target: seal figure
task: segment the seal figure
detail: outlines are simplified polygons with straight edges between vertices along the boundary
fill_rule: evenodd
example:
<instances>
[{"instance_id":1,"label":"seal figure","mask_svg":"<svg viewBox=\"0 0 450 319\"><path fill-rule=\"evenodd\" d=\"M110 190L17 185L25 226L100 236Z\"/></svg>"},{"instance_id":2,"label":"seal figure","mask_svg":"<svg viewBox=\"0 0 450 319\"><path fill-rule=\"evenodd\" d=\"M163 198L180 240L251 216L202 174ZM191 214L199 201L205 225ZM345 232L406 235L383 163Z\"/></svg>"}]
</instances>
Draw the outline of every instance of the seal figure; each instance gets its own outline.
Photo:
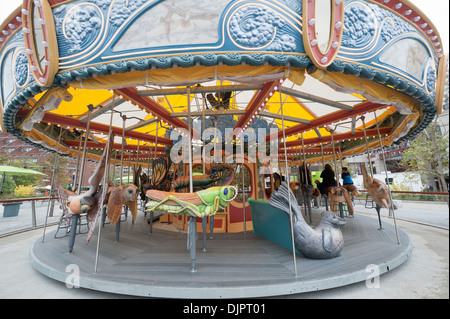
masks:
<instances>
[{"instance_id":1,"label":"seal figure","mask_svg":"<svg viewBox=\"0 0 450 319\"><path fill-rule=\"evenodd\" d=\"M345 220L339 217L332 212L326 211L322 213L321 220L319 224L314 229L306 223L302 215L299 207L295 200L295 196L289 188L286 183L282 182L278 190L273 192L269 204L274 207L281 210L289 215L290 214L289 207L290 205L293 216L294 243L296 248L304 257L312 259L325 259L334 258L340 255L344 245L343 236L340 227L345 225ZM291 203L289 206L289 196L291 196Z\"/></svg>"}]
</instances>

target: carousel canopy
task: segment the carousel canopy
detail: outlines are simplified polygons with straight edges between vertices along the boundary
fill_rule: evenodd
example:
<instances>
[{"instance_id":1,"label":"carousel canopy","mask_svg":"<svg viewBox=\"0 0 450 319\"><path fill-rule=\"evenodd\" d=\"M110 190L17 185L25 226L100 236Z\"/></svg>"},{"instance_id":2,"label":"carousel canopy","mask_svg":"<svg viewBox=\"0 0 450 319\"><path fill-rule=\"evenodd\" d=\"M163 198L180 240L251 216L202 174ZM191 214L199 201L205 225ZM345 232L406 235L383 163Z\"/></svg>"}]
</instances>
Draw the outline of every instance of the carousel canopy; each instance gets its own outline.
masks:
<instances>
[{"instance_id":1,"label":"carousel canopy","mask_svg":"<svg viewBox=\"0 0 450 319\"><path fill-rule=\"evenodd\" d=\"M0 53L1 81L0 104L2 129L31 144L70 156L76 156L87 138L88 158L97 159L105 146L110 125L115 134L114 149L132 159L138 154L153 157L158 156L179 141L174 136L191 128L192 142L213 140L206 129L218 129L224 140L233 132L232 142L249 141L278 140L279 152L297 155L306 153L311 161L318 160L322 153L338 152L345 157L366 151L365 137L370 148L397 143L413 138L441 111L447 61L442 51L440 37L432 22L408 1L367 0L363 1L303 1L298 0L252 1L222 0L218 1L82 0L24 0L23 4L1 24Z\"/></svg>"}]
</instances>

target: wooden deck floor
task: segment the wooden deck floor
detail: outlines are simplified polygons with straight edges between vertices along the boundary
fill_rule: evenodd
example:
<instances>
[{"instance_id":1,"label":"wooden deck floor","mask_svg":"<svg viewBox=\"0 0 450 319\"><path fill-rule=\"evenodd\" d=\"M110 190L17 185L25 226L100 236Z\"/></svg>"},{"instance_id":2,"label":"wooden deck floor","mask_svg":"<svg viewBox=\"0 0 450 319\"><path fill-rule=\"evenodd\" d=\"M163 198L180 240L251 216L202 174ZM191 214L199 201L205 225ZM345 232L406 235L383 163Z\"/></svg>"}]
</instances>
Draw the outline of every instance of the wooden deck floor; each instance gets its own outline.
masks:
<instances>
[{"instance_id":1,"label":"wooden deck floor","mask_svg":"<svg viewBox=\"0 0 450 319\"><path fill-rule=\"evenodd\" d=\"M88 246L85 242L86 235L78 235L73 252L69 254L67 246L68 238L53 239L53 233L48 234L44 243L40 240L36 241L31 250L30 259L33 266L44 275L64 283L72 270L65 271L68 265L78 265L80 272L80 287L109 292L141 296L181 298L242 298L284 295L333 288L367 280L366 266L374 264L379 265L380 275L391 270L406 261L412 252L412 245L407 234L399 229L400 244L398 244L393 226L387 223L383 223L385 230L378 230L378 220L371 217L356 214L356 218L346 219L347 223L342 229L345 243L341 256L327 260L312 260L296 256L298 275L294 277L294 266L292 252L251 232L235 234L215 234L213 239L207 241L207 252L202 252L202 236L199 232L197 243L197 272L191 273L189 252L186 248L187 238L185 233L156 229L150 235L145 220L138 220L133 226L130 222L122 223L119 242L115 242L115 225L106 225L101 232L98 272L94 272L95 254L97 243L96 233ZM314 217L313 224L318 220L318 212Z\"/></svg>"}]
</instances>

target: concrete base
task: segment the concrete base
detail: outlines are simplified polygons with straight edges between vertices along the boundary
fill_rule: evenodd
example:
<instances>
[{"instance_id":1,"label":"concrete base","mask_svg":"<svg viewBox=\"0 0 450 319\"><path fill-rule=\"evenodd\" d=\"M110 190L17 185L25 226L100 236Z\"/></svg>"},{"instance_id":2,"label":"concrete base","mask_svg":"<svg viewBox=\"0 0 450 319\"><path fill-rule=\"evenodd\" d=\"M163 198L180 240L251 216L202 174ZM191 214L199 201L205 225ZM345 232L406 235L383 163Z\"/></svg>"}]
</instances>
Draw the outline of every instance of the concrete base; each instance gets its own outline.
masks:
<instances>
[{"instance_id":1,"label":"concrete base","mask_svg":"<svg viewBox=\"0 0 450 319\"><path fill-rule=\"evenodd\" d=\"M382 231L377 230L379 221L370 217L358 215L347 220L347 224L343 229L345 245L341 257L325 260L312 260L296 255L298 274L297 278L293 273L294 265L291 251L252 233L242 234L216 234L213 240L207 240L207 252L201 252L202 246L199 241L197 255L197 272L191 273L189 252L186 248L186 234L156 229L150 235L146 223L124 223L121 227L120 242L115 242L115 225L108 225L102 230L100 242L100 252L98 272L94 273L94 268L97 234L94 235L89 246L84 243L85 236L80 236L72 253L67 253L67 239L53 239L51 232L43 244L40 239L34 243L30 253L30 260L33 267L46 276L62 282L73 280L73 268L79 269L79 285L84 288L105 292L138 296L145 296L171 298L244 298L288 295L340 287L367 280L375 271L381 275L399 266L409 258L413 249L408 235L399 229L400 244L397 243L394 227L388 223ZM319 216L314 216L313 224L318 222ZM200 233L197 240L203 240Z\"/></svg>"}]
</instances>

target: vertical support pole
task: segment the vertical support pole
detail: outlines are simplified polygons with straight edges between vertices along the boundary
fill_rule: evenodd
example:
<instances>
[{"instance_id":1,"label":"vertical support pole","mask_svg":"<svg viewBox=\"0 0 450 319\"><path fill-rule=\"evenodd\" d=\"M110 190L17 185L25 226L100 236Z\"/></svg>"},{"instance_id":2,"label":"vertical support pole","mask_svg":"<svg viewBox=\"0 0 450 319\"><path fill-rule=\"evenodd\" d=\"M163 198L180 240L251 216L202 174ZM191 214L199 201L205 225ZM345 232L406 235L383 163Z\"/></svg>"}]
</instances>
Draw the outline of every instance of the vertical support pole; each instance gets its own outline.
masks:
<instances>
[{"instance_id":1,"label":"vertical support pole","mask_svg":"<svg viewBox=\"0 0 450 319\"><path fill-rule=\"evenodd\" d=\"M361 118L362 119L363 129L365 141L367 154L369 163L370 172L372 179L373 177L373 169L370 157L370 152L369 148L367 135L366 131L365 118L363 115Z\"/></svg>"},{"instance_id":2,"label":"vertical support pole","mask_svg":"<svg viewBox=\"0 0 450 319\"><path fill-rule=\"evenodd\" d=\"M108 187L109 175L109 169L104 171L103 182L101 201L99 205L98 212L102 211L103 213L104 200L106 196ZM98 228L98 236L96 250L94 269L95 274L98 268L98 264L100 244L102 224L100 221ZM104 152L109 152L109 138L113 138L112 135L112 123L114 111L115 101L115 95L113 95L113 104L111 108L111 112L109 128L109 132L108 136L109 136L106 147ZM105 159L105 167L109 167L110 159L108 156ZM102 215L98 213L96 217L97 219ZM118 223L120 225L120 217ZM117 231L115 236L118 236Z\"/></svg>"},{"instance_id":3,"label":"vertical support pole","mask_svg":"<svg viewBox=\"0 0 450 319\"><path fill-rule=\"evenodd\" d=\"M214 223L215 215L212 215L209 217L210 221L210 239L213 239ZM217 139L216 135L217 131L217 122L218 118L219 117L215 116L214 127L214 153L216 150L216 143ZM215 152L214 155L212 158L212 163L215 163Z\"/></svg>"},{"instance_id":4,"label":"vertical support pole","mask_svg":"<svg viewBox=\"0 0 450 319\"><path fill-rule=\"evenodd\" d=\"M59 154L58 156L59 150L59 146L62 134L62 128L61 126L57 143L55 157L55 164L52 175L51 184L51 188L49 194L47 209L43 232L42 243L44 243L45 239L46 230L48 219L50 206L51 198L53 190L55 179L56 174L57 176L57 169L59 165Z\"/></svg>"},{"instance_id":5,"label":"vertical support pole","mask_svg":"<svg viewBox=\"0 0 450 319\"><path fill-rule=\"evenodd\" d=\"M154 151L154 155L153 162L157 157L157 150L159 129L160 121L158 120L157 119L156 123L155 142ZM150 216L149 233L152 233L153 220L154 216L154 211L150 212ZM149 163L148 172L150 172L150 154L149 155ZM150 173L148 173L148 178L150 178ZM170 213L169 215L169 224L170 222ZM147 202L147 197L145 202L146 204ZM151 154L151 146L150 148L150 152ZM168 102L167 96L166 99Z\"/></svg>"},{"instance_id":6,"label":"vertical support pole","mask_svg":"<svg viewBox=\"0 0 450 319\"><path fill-rule=\"evenodd\" d=\"M86 160L86 156L87 142L90 131L90 126L91 116L93 109L94 109L92 104L91 104L87 106L88 108L88 112L87 127L86 127L84 143L82 159L81 164L80 177L79 182L79 186L77 192L78 196L81 192L82 185L83 183L85 166Z\"/></svg>"},{"instance_id":7,"label":"vertical support pole","mask_svg":"<svg viewBox=\"0 0 450 319\"><path fill-rule=\"evenodd\" d=\"M328 211L328 199L327 194L322 194L319 196L323 196L325 203L326 211ZM321 147L322 163L323 167L325 166L324 155L323 143L322 145L321 143Z\"/></svg>"},{"instance_id":8,"label":"vertical support pole","mask_svg":"<svg viewBox=\"0 0 450 319\"><path fill-rule=\"evenodd\" d=\"M130 184L130 180L131 164L131 159L132 153L130 150L128 158L128 168L127 173L128 171L127 178L127 184Z\"/></svg>"},{"instance_id":9,"label":"vertical support pole","mask_svg":"<svg viewBox=\"0 0 450 319\"><path fill-rule=\"evenodd\" d=\"M112 179L114 185L114 181L116 172L116 163L117 155L117 151L116 151L114 156L113 169L113 174Z\"/></svg>"},{"instance_id":10,"label":"vertical support pole","mask_svg":"<svg viewBox=\"0 0 450 319\"><path fill-rule=\"evenodd\" d=\"M337 185L338 185L338 179L337 175L338 175L337 167L336 154L335 150L334 135L334 130L331 130L331 139L332 143L333 157L334 165L335 177ZM334 207L331 207L331 199L330 201L330 210L333 211ZM342 215L339 217L343 217Z\"/></svg>"},{"instance_id":11,"label":"vertical support pole","mask_svg":"<svg viewBox=\"0 0 450 319\"><path fill-rule=\"evenodd\" d=\"M400 243L397 226L395 214L393 202L392 195L389 184L389 178L387 174L387 169L385 153L384 147L382 143L382 140L379 127L376 111L374 111L374 115L376 122L377 130L380 144L381 152L382 150L383 161L386 177L387 183L386 183L388 188L391 206L390 208L389 206L390 214L392 211L392 216L394 220L394 224L396 235L397 243L400 244Z\"/></svg>"},{"instance_id":12,"label":"vertical support pole","mask_svg":"<svg viewBox=\"0 0 450 319\"><path fill-rule=\"evenodd\" d=\"M140 141L138 138L138 143L136 157L136 167L134 172L133 170L133 183L136 183L139 190L139 176L136 175L137 170L138 172L139 160L139 155L140 145ZM132 225L134 225L134 220L132 217ZM128 213L128 206L126 210ZM135 179L136 177L136 181Z\"/></svg>"},{"instance_id":13,"label":"vertical support pole","mask_svg":"<svg viewBox=\"0 0 450 319\"><path fill-rule=\"evenodd\" d=\"M312 223L312 215L311 198L309 197L309 193L306 193L306 191L303 191L304 196L305 200L305 206L307 209L309 215L309 219L311 225ZM309 185L308 180L307 165L305 148L304 143L303 133L301 133L302 147L303 156L304 162L305 184L308 185Z\"/></svg>"},{"instance_id":14,"label":"vertical support pole","mask_svg":"<svg viewBox=\"0 0 450 319\"><path fill-rule=\"evenodd\" d=\"M288 164L287 159L286 138L284 120L284 119L283 105L281 87L279 91L280 99L280 106L282 122L283 137L284 145L284 152L286 171L286 176L289 194L289 209L291 226L290 228L291 232L292 246L293 257L294 267L294 273L296 277L297 275L297 269L296 256L295 247L294 236L293 225L294 227L293 215L291 209L292 206L291 199L289 183L290 181Z\"/></svg>"},{"instance_id":15,"label":"vertical support pole","mask_svg":"<svg viewBox=\"0 0 450 319\"><path fill-rule=\"evenodd\" d=\"M36 211L35 202L34 199L31 203L32 211L32 228L35 228L37 224L36 221Z\"/></svg>"},{"instance_id":16,"label":"vertical support pole","mask_svg":"<svg viewBox=\"0 0 450 319\"><path fill-rule=\"evenodd\" d=\"M82 159L81 164L80 177L79 182L79 186L77 190L77 195L80 195L82 187L84 176L85 166L86 160L87 142L90 129L91 114L93 110L94 109L92 104L90 104L86 107L88 107L88 114L87 127L86 127L84 143ZM72 225L71 232L69 238L69 252L72 252L75 240L76 232L76 225L79 221L80 217L79 215L76 215L77 218L74 218L75 214L73 217L72 215ZM74 222L75 224L74 226L73 224Z\"/></svg>"},{"instance_id":17,"label":"vertical support pole","mask_svg":"<svg viewBox=\"0 0 450 319\"><path fill-rule=\"evenodd\" d=\"M140 144L140 140L138 140L138 143L136 157L136 169L138 168L139 162L139 156Z\"/></svg>"},{"instance_id":18,"label":"vertical support pole","mask_svg":"<svg viewBox=\"0 0 450 319\"><path fill-rule=\"evenodd\" d=\"M245 163L244 150L244 146L245 140L243 135L242 140L241 149L242 159L243 161L241 165L242 171L241 173L242 177L242 191L243 211L243 220L244 232L244 236L246 233L246 207L245 203L246 199L245 192L245 171L244 173L245 168L244 161Z\"/></svg>"},{"instance_id":19,"label":"vertical support pole","mask_svg":"<svg viewBox=\"0 0 450 319\"><path fill-rule=\"evenodd\" d=\"M78 183L79 183L78 177L79 173L79 167L81 156L81 147L83 139L83 135L81 130L80 132L81 132L79 144L77 160L75 176L73 184L73 189L75 189L77 184Z\"/></svg>"},{"instance_id":20,"label":"vertical support pole","mask_svg":"<svg viewBox=\"0 0 450 319\"><path fill-rule=\"evenodd\" d=\"M68 244L69 252L70 254L73 250L74 245L75 241L75 236L77 228L77 225L79 221L80 217L80 215L73 214L71 217L71 227L69 239Z\"/></svg>"},{"instance_id":21,"label":"vertical support pole","mask_svg":"<svg viewBox=\"0 0 450 319\"><path fill-rule=\"evenodd\" d=\"M336 154L335 149L334 134L334 130L331 130L331 137L332 145L333 155L334 163L335 175L336 181L338 181L337 174L338 173L337 168Z\"/></svg>"},{"instance_id":22,"label":"vertical support pole","mask_svg":"<svg viewBox=\"0 0 450 319\"><path fill-rule=\"evenodd\" d=\"M322 142L320 145L321 145L321 152L322 166L323 167L325 166L324 155L324 150Z\"/></svg>"},{"instance_id":23,"label":"vertical support pole","mask_svg":"<svg viewBox=\"0 0 450 319\"><path fill-rule=\"evenodd\" d=\"M206 129L205 112L206 106L205 97L206 96L202 95L202 130L200 131L204 132ZM205 159L206 155L205 150L205 141L203 138L203 136L201 136L202 144L202 156L203 170L203 174L206 174L206 164ZM214 132L214 136L215 134L217 132ZM215 135L214 138L216 137Z\"/></svg>"},{"instance_id":24,"label":"vertical support pole","mask_svg":"<svg viewBox=\"0 0 450 319\"><path fill-rule=\"evenodd\" d=\"M202 218L203 239L203 252L206 252L206 243L207 245L206 238L207 220L206 216ZM206 158L205 149L205 141L201 135L202 145L202 169L204 176L206 173L206 167L205 156ZM205 101L205 97L203 93L202 98L202 127L201 132L203 132L206 130L205 113L205 107L206 109ZM211 222L212 215L210 218L210 224Z\"/></svg>"},{"instance_id":25,"label":"vertical support pole","mask_svg":"<svg viewBox=\"0 0 450 319\"><path fill-rule=\"evenodd\" d=\"M189 221L188 230L188 247L190 252L191 264L191 272L196 272L196 237L197 233L196 228L196 217L191 216ZM192 160L192 142L191 121L190 98L190 88L188 85L187 90L187 98L188 120L188 144L189 150L188 148L189 164L189 185L190 193L193 193L193 177L192 173L193 169Z\"/></svg>"},{"instance_id":26,"label":"vertical support pole","mask_svg":"<svg viewBox=\"0 0 450 319\"><path fill-rule=\"evenodd\" d=\"M150 178L150 173L151 161L152 149L150 143L149 144L148 158L147 177Z\"/></svg>"},{"instance_id":27,"label":"vertical support pole","mask_svg":"<svg viewBox=\"0 0 450 319\"><path fill-rule=\"evenodd\" d=\"M370 172L372 179L373 177L373 170L370 158L370 153L368 141L366 132L365 119L363 115L361 118L362 119L364 136L365 138L366 149L369 162ZM382 227L381 217L380 213L381 207L376 204L376 209L378 217L379 224L380 226L379 230L380 230L384 229Z\"/></svg>"},{"instance_id":28,"label":"vertical support pole","mask_svg":"<svg viewBox=\"0 0 450 319\"><path fill-rule=\"evenodd\" d=\"M123 168L124 154L125 136L124 138L125 132L125 127L126 117L125 115L121 115L121 116L123 120L122 137L121 155L120 172L120 178L119 185L122 185L123 173Z\"/></svg>"},{"instance_id":29,"label":"vertical support pole","mask_svg":"<svg viewBox=\"0 0 450 319\"><path fill-rule=\"evenodd\" d=\"M155 141L154 156L156 160L157 157L157 149L158 141L159 127L160 121L158 120L156 124L156 128Z\"/></svg>"}]
</instances>

